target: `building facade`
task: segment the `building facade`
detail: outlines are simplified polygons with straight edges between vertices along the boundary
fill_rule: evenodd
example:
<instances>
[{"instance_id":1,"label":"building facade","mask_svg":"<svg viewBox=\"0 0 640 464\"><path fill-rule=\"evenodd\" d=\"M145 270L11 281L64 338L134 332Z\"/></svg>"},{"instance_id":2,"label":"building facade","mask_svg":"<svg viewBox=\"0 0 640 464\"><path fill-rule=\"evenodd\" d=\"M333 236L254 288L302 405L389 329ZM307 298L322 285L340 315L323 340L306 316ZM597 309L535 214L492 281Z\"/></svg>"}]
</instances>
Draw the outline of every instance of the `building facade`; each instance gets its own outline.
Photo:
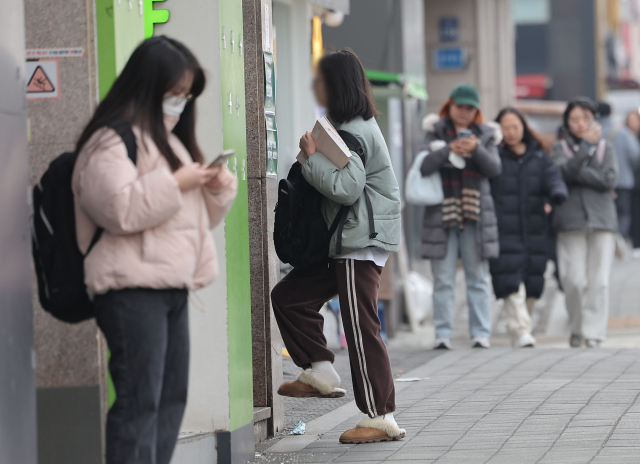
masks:
<instances>
[{"instance_id":1,"label":"building facade","mask_svg":"<svg viewBox=\"0 0 640 464\"><path fill-rule=\"evenodd\" d=\"M184 42L196 55L207 72L207 89L198 101L198 139L209 160L226 148L237 150L228 167L239 179L238 197L224 224L212 231L218 248L220 276L216 283L190 295L191 356L189 401L173 463L241 463L253 457L254 441L283 430L283 404L275 392L282 379L280 338L272 316L269 294L278 276L278 262L271 243L276 174L268 175L264 67L265 53L273 53L273 17L271 0L243 0L167 2L116 0L57 0L45 6L38 0L25 0L24 5L16 0L9 1L11 28L2 27L0 46L12 46L10 57L25 69L25 52L19 38L26 36L26 73L45 72L56 92L30 96L25 104L22 91L31 76L20 73L14 83L16 102L7 100L3 89L0 110L11 102L14 122L2 125L16 135L26 133L27 117L32 127L27 156L20 157L20 143L6 154L26 164L10 173L16 181L25 176L19 190L23 196L28 175L32 186L58 154L73 149L78 135L137 45L148 36L166 34ZM28 396L12 403L25 411L25 430L36 425L35 401L31 401L32 417L29 422L29 381L36 383L38 431L19 438L32 440L39 464L103 463L104 420L114 397L107 370L108 350L94 320L72 325L62 323L41 310L34 293L33 313L23 311L14 319L16 334L26 330L12 362L28 353L21 391ZM32 286L28 266L28 243L10 248L27 258L27 262L12 264L16 277L23 268L21 286L12 290L28 289L20 304L31 306ZM24 207L18 216L26 220L28 205L15 201ZM14 80L16 65L4 65ZM36 462L25 458L9 462ZM21 149L26 150L27 142L23 137ZM21 122L25 130L13 127ZM2 445L2 452L14 452ZM0 360L10 359L0 352Z\"/></svg>"},{"instance_id":2,"label":"building facade","mask_svg":"<svg viewBox=\"0 0 640 464\"><path fill-rule=\"evenodd\" d=\"M0 159L3 166L0 176L0 235L0 462L33 464L37 463L36 436L35 359L33 349L33 325L31 271L29 260L29 207L27 199L28 169L27 141L28 137L27 114L24 90L26 84L24 22L24 6L22 0L0 0L0 116Z\"/></svg>"}]
</instances>

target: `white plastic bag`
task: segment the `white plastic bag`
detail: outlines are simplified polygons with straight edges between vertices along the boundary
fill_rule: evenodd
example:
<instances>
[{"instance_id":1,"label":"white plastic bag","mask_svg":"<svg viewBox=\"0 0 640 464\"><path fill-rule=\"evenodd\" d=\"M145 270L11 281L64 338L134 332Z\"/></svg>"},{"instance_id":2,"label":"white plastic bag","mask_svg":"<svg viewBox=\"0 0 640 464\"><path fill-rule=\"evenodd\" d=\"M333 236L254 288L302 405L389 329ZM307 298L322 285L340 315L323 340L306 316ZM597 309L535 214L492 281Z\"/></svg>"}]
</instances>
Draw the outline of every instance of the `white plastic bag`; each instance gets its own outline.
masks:
<instances>
[{"instance_id":1,"label":"white plastic bag","mask_svg":"<svg viewBox=\"0 0 640 464\"><path fill-rule=\"evenodd\" d=\"M433 283L425 277L414 271L410 271L407 275L404 281L405 291L405 301L409 316L411 325L414 330L431 314L432 309Z\"/></svg>"},{"instance_id":2,"label":"white plastic bag","mask_svg":"<svg viewBox=\"0 0 640 464\"><path fill-rule=\"evenodd\" d=\"M429 176L423 177L420 169L425 158L430 153L427 151L422 151L417 155L407 176L405 187L405 198L407 203L420 206L430 206L442 204L444 197L441 178L439 170Z\"/></svg>"}]
</instances>

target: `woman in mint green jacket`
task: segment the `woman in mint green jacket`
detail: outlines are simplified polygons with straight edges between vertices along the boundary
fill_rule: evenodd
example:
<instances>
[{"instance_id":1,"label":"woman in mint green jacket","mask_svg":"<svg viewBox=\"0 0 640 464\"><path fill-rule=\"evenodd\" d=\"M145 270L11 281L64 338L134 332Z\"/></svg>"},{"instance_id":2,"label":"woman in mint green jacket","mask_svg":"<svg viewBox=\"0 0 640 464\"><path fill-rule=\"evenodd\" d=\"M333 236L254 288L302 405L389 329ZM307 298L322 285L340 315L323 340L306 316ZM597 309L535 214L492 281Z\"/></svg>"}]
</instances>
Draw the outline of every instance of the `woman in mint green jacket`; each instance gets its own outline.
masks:
<instances>
[{"instance_id":1,"label":"woman in mint green jacket","mask_svg":"<svg viewBox=\"0 0 640 464\"><path fill-rule=\"evenodd\" d=\"M348 345L356 404L368 416L340 437L341 443L359 443L397 440L405 437L405 431L399 428L393 416L395 409L395 393L388 354L380 333L380 322L377 315L377 301L380 276L390 252L398 251L401 229L400 193L385 141L376 122L376 111L369 82L360 61L351 50L342 50L326 56L320 61L314 85L314 91L318 104L327 109L327 116L336 129L348 131L358 140L364 151L362 157L355 152L343 169L337 168L325 155L318 151L313 137L308 131L301 139L300 144L304 157L302 171L304 178L324 196L322 210L328 228L343 205L351 205L344 228L333 236L327 261L306 269L294 269L271 291L275 315L285 344L294 362L304 370L294 382L285 382L278 391L283 396L332 398L344 396L345 391L339 388L340 378L332 366L334 355L328 348L323 333L323 319L319 312L324 303L338 295ZM375 233L372 233L366 196L370 199Z\"/></svg>"}]
</instances>

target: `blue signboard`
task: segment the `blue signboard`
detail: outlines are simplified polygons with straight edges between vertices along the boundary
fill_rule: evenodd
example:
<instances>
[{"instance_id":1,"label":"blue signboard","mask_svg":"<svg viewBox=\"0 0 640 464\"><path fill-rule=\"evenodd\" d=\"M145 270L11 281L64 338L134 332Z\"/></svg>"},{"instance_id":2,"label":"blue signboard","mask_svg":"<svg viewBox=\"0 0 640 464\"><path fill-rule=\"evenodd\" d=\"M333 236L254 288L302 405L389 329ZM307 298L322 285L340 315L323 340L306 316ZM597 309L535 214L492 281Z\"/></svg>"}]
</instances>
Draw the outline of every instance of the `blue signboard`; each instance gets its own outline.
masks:
<instances>
[{"instance_id":1,"label":"blue signboard","mask_svg":"<svg viewBox=\"0 0 640 464\"><path fill-rule=\"evenodd\" d=\"M433 68L436 70L460 70L466 68L467 56L467 52L466 47L434 47L432 55L433 61Z\"/></svg>"},{"instance_id":2,"label":"blue signboard","mask_svg":"<svg viewBox=\"0 0 640 464\"><path fill-rule=\"evenodd\" d=\"M458 40L459 36L459 26L457 17L443 17L439 21L440 42L454 42Z\"/></svg>"}]
</instances>

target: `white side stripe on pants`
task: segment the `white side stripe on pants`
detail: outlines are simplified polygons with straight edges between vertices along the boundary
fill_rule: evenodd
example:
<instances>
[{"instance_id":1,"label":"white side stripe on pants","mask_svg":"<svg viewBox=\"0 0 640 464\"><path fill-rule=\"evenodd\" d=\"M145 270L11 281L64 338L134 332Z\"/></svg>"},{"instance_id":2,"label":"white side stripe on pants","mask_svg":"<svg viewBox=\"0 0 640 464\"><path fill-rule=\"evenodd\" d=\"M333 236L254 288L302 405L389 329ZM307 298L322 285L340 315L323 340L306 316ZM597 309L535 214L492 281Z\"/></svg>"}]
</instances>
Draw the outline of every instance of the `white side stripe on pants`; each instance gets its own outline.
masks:
<instances>
[{"instance_id":1,"label":"white side stripe on pants","mask_svg":"<svg viewBox=\"0 0 640 464\"><path fill-rule=\"evenodd\" d=\"M372 391L372 387L368 377L366 361L364 353L361 330L359 324L359 320L354 272L354 259L346 259L346 269L348 296L350 315L354 333L355 344L361 373L363 380L366 401L370 415L373 417L378 416Z\"/></svg>"}]
</instances>

